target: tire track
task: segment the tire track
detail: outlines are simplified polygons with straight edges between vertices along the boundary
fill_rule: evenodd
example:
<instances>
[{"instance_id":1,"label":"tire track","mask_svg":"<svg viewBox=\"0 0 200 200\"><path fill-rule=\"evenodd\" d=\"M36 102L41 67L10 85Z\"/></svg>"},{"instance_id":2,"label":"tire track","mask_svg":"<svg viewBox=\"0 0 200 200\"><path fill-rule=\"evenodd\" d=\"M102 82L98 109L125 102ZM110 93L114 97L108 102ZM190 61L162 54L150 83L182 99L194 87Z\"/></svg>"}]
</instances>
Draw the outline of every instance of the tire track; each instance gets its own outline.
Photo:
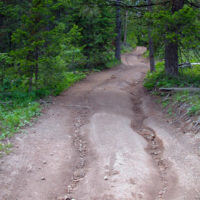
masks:
<instances>
[{"instance_id":1,"label":"tire track","mask_svg":"<svg viewBox=\"0 0 200 200\"><path fill-rule=\"evenodd\" d=\"M145 138L145 139L148 143L147 152L151 155L152 159L156 165L159 171L160 178L162 185L162 189L159 191L157 196L155 200L165 200L165 194L167 193L168 189L168 183L169 185L167 178L167 171L169 167L168 161L164 159L163 158L162 154L163 156L164 148L162 142L157 136L154 130L148 127L143 126L141 130L138 131L138 135L139 134Z\"/></svg>"},{"instance_id":2,"label":"tire track","mask_svg":"<svg viewBox=\"0 0 200 200\"><path fill-rule=\"evenodd\" d=\"M163 158L164 147L163 144L162 140L158 137L155 131L151 128L144 125L144 121L149 117L145 115L143 110L142 107L143 102L142 101L142 97L144 93L144 91L140 84L136 84L138 85L135 88L134 92L132 91L129 93L132 95L133 107L134 114L136 115L134 120L133 120L131 125L133 129L147 141L148 145L146 149L146 150L150 155L159 173L160 179L162 186L161 185L161 190L159 190L157 195L154 200L167 200L165 196L168 191L169 185L167 174L168 174L169 166L169 161Z\"/></svg>"}]
</instances>

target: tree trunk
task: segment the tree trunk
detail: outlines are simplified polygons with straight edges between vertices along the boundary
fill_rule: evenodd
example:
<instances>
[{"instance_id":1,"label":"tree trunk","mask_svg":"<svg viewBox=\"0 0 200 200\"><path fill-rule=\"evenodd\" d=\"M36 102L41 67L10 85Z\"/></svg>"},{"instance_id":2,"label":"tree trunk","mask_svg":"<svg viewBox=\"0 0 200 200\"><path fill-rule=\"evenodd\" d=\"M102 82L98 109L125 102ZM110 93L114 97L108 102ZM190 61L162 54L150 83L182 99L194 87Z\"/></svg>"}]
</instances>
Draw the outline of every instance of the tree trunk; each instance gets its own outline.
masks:
<instances>
[{"instance_id":1,"label":"tree trunk","mask_svg":"<svg viewBox=\"0 0 200 200\"><path fill-rule=\"evenodd\" d=\"M178 92L183 91L196 92L200 92L200 88L193 88L190 87L186 88L159 88L159 91L166 92L172 92L170 91Z\"/></svg>"},{"instance_id":2,"label":"tree trunk","mask_svg":"<svg viewBox=\"0 0 200 200\"><path fill-rule=\"evenodd\" d=\"M28 66L30 67L28 72L29 78L29 87L28 90L30 94L32 92L33 80L34 70L35 66L33 65ZM27 60L29 61L33 61L33 52L31 51L30 50L27 56Z\"/></svg>"},{"instance_id":3,"label":"tree trunk","mask_svg":"<svg viewBox=\"0 0 200 200\"><path fill-rule=\"evenodd\" d=\"M37 88L38 75L39 67L38 62L39 52L38 48L36 48L35 57L36 62L35 69L35 82Z\"/></svg>"},{"instance_id":4,"label":"tree trunk","mask_svg":"<svg viewBox=\"0 0 200 200\"><path fill-rule=\"evenodd\" d=\"M166 41L165 46L165 70L168 75L177 76L178 74L178 43Z\"/></svg>"},{"instance_id":5,"label":"tree trunk","mask_svg":"<svg viewBox=\"0 0 200 200\"><path fill-rule=\"evenodd\" d=\"M116 0L116 31L117 35L116 38L116 42L115 47L116 45L115 54L116 59L121 60L121 21L120 10L120 6L119 4L120 0Z\"/></svg>"},{"instance_id":6,"label":"tree trunk","mask_svg":"<svg viewBox=\"0 0 200 200\"><path fill-rule=\"evenodd\" d=\"M152 36L151 37L152 31L151 27L149 24L148 31L149 45L149 49L150 65L150 70L151 72L155 71L155 67L154 52L154 48ZM153 7L149 6L148 7L149 12L152 12L152 8ZM151 3L151 0L148 0L148 5L151 5L152 1Z\"/></svg>"},{"instance_id":7,"label":"tree trunk","mask_svg":"<svg viewBox=\"0 0 200 200\"><path fill-rule=\"evenodd\" d=\"M125 13L124 27L124 45L127 46L127 32L128 18L128 10L126 10Z\"/></svg>"},{"instance_id":8,"label":"tree trunk","mask_svg":"<svg viewBox=\"0 0 200 200\"><path fill-rule=\"evenodd\" d=\"M151 36L151 29L149 26L149 33L148 31L149 39L149 51L150 65L150 71L153 72L155 71L155 66L154 53L154 49L153 40Z\"/></svg>"},{"instance_id":9,"label":"tree trunk","mask_svg":"<svg viewBox=\"0 0 200 200\"><path fill-rule=\"evenodd\" d=\"M2 65L2 73L0 81L1 83L2 89L4 85L4 83L5 71L5 67L3 63L2 63L1 67ZM1 64L1 63L0 62L0 64Z\"/></svg>"},{"instance_id":10,"label":"tree trunk","mask_svg":"<svg viewBox=\"0 0 200 200\"><path fill-rule=\"evenodd\" d=\"M165 40L165 70L168 75L177 76L178 74L178 44L177 35L172 42L172 40ZM172 0L171 3L172 5L171 9L172 15L177 11L178 11L183 8L184 4L184 0ZM175 26L177 27L167 27L167 29L166 29L168 33L174 33L178 34L179 28L179 27Z\"/></svg>"},{"instance_id":11,"label":"tree trunk","mask_svg":"<svg viewBox=\"0 0 200 200\"><path fill-rule=\"evenodd\" d=\"M31 68L29 80L29 93L33 92L32 91L33 79L33 66L31 66Z\"/></svg>"}]
</instances>

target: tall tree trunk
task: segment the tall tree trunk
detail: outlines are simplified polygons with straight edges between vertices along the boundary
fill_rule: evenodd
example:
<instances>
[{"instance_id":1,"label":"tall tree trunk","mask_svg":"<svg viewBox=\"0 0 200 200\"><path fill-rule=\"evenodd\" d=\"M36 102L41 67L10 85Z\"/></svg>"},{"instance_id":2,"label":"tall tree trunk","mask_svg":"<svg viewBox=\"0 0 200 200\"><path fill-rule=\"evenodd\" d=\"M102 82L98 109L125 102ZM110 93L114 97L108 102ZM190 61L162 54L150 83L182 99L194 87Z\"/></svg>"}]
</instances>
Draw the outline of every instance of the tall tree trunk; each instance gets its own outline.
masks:
<instances>
[{"instance_id":1,"label":"tall tree trunk","mask_svg":"<svg viewBox=\"0 0 200 200\"><path fill-rule=\"evenodd\" d=\"M149 24L148 31L149 45L149 49L150 65L150 70L151 72L155 71L155 67L154 52L154 46L152 36L152 29L150 25ZM152 12L152 8L153 7L149 6L148 7L149 12ZM151 0L148 0L148 5L151 5L152 1L151 3Z\"/></svg>"},{"instance_id":2,"label":"tall tree trunk","mask_svg":"<svg viewBox=\"0 0 200 200\"><path fill-rule=\"evenodd\" d=\"M1 66L2 68L2 74L0 80L0 82L3 89L4 84L5 72L5 66L3 62ZM0 62L0 64L1 64L1 63Z\"/></svg>"},{"instance_id":3,"label":"tall tree trunk","mask_svg":"<svg viewBox=\"0 0 200 200\"><path fill-rule=\"evenodd\" d=\"M121 60L121 21L120 8L120 4L119 6L120 0L116 0L116 33L117 33L115 45L116 45L115 54L116 59Z\"/></svg>"},{"instance_id":4,"label":"tall tree trunk","mask_svg":"<svg viewBox=\"0 0 200 200\"><path fill-rule=\"evenodd\" d=\"M165 70L168 75L177 76L178 74L178 43L166 41L165 48Z\"/></svg>"},{"instance_id":5,"label":"tall tree trunk","mask_svg":"<svg viewBox=\"0 0 200 200\"><path fill-rule=\"evenodd\" d=\"M39 52L38 48L36 48L35 57L36 62L35 69L35 82L37 88L38 75L39 67L38 62Z\"/></svg>"},{"instance_id":6,"label":"tall tree trunk","mask_svg":"<svg viewBox=\"0 0 200 200\"><path fill-rule=\"evenodd\" d=\"M32 91L33 81L33 66L30 66L30 71L29 84L29 93L33 92Z\"/></svg>"},{"instance_id":7,"label":"tall tree trunk","mask_svg":"<svg viewBox=\"0 0 200 200\"><path fill-rule=\"evenodd\" d=\"M165 69L166 73L173 76L177 76L178 74L178 42L177 38L174 38L174 41L166 39L165 42ZM171 11L173 15L176 11L178 11L183 8L184 4L184 0L172 0L171 2L172 4ZM167 32L172 33L176 33L177 35L179 27L167 27Z\"/></svg>"},{"instance_id":8,"label":"tall tree trunk","mask_svg":"<svg viewBox=\"0 0 200 200\"><path fill-rule=\"evenodd\" d=\"M125 13L124 26L124 45L127 46L127 32L128 18L128 10L126 10Z\"/></svg>"},{"instance_id":9,"label":"tall tree trunk","mask_svg":"<svg viewBox=\"0 0 200 200\"><path fill-rule=\"evenodd\" d=\"M29 68L28 72L29 80L29 88L28 89L29 93L32 92L33 80L34 71L35 67L34 65L30 65ZM33 57L34 53L31 51L30 50L27 56L27 60L29 61L33 61Z\"/></svg>"}]
</instances>

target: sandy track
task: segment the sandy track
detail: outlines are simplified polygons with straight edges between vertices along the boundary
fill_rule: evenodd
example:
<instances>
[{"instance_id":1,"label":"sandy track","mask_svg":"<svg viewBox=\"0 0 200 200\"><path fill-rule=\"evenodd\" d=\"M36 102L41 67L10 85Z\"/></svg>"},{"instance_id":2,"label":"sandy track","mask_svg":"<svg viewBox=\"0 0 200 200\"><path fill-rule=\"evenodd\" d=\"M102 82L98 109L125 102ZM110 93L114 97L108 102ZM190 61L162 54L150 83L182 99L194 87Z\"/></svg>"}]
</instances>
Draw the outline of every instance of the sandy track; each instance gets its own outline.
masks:
<instances>
[{"instance_id":1,"label":"sandy track","mask_svg":"<svg viewBox=\"0 0 200 200\"><path fill-rule=\"evenodd\" d=\"M149 66L140 56L146 49L142 47L138 47L134 52L123 56L121 65L113 69L91 75L86 79L54 99L54 104L47 109L34 126L26 129L27 134L17 135L14 140L15 147L10 155L3 158L0 162L0 200L51 200L73 198L77 200L182 200L200 200L200 173L199 140L198 136L185 135L177 128L169 124L156 104L146 93L142 86L142 80Z\"/></svg>"}]
</instances>

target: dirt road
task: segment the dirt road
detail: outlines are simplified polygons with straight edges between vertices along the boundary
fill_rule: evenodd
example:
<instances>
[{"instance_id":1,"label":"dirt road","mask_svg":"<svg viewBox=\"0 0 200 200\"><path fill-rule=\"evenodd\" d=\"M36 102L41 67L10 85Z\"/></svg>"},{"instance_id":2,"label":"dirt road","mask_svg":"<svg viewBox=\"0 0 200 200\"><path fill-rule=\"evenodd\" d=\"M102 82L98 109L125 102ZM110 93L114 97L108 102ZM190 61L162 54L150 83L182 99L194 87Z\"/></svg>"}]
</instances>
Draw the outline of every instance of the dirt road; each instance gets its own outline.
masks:
<instances>
[{"instance_id":1,"label":"dirt road","mask_svg":"<svg viewBox=\"0 0 200 200\"><path fill-rule=\"evenodd\" d=\"M121 65L113 69L91 75L86 79L54 99L54 103L46 110L35 125L25 130L25 134L17 135L14 141L13 153L0 160L0 200L55 200L59 199L94 200L200 200L200 137L181 133L179 129L169 123L155 103L142 87L142 82L149 65L139 56L146 50L142 47L138 47L134 52L123 56Z\"/></svg>"}]
</instances>

